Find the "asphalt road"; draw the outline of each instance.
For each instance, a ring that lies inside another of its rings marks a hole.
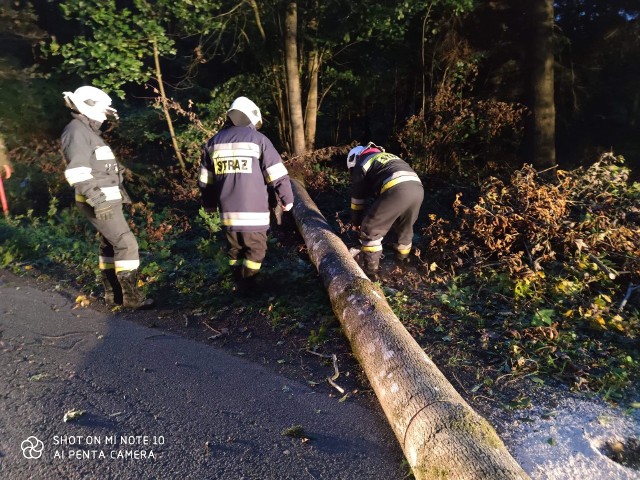
[[[91,309],[75,308],[74,300],[53,290],[43,291],[0,269],[0,479],[80,479],[386,479],[402,478],[407,472],[402,466],[402,453],[382,413],[320,394],[307,386],[278,375],[244,359],[205,344],[144,327]],[[283,435],[283,430],[300,424],[304,439]],[[84,411],[78,419],[63,422],[66,411]]]

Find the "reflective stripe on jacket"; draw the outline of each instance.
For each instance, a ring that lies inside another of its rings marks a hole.
[[[223,225],[230,231],[267,231],[270,219],[267,186],[271,184],[283,204],[293,203],[293,195],[287,169],[284,165],[280,156],[269,139],[252,126],[241,127],[229,126],[217,133],[204,145],[201,160],[198,183],[202,196],[203,206],[210,209],[219,208]]]
[[[123,167],[116,159],[111,149],[102,138],[96,124],[92,126],[92,121],[83,115],[71,114],[74,118],[64,129],[61,136],[61,145],[63,154],[67,164],[65,171],[65,177],[69,184],[75,188],[77,201],[84,202],[87,198],[96,195],[93,191],[97,186],[105,195],[106,200],[113,203],[130,201],[122,185],[122,177]]]

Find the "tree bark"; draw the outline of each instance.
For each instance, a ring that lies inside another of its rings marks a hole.
[[[538,170],[546,169],[556,165],[555,135],[554,65],[553,36],[554,12],[552,0],[532,0],[531,7],[533,16],[532,27],[532,38],[531,42],[532,54],[533,125],[533,166]]]
[[[318,83],[320,64],[320,54],[317,42],[315,38],[318,34],[319,20],[317,15],[318,9],[318,0],[313,0],[313,12],[307,26],[312,37],[311,44],[311,49],[308,55],[307,65],[308,87],[304,120],[305,130],[305,141],[306,151],[313,151],[315,144],[316,131],[318,108]]]
[[[287,4],[285,20],[285,62],[287,79],[288,97],[291,126],[292,131],[293,153],[296,155],[301,155],[305,153],[306,149],[304,134],[304,125],[298,56],[297,27],[297,4],[294,0]]]
[[[305,141],[306,151],[313,151],[315,144],[316,131],[317,125],[318,103],[318,94],[319,58],[319,52],[316,48],[310,52],[308,62],[309,88],[306,104],[305,115]]]
[[[370,382],[412,469],[416,479],[524,479],[528,477],[507,451],[504,445],[488,422],[473,411],[406,330],[389,306],[382,291],[368,279],[353,259],[342,241],[331,229],[299,180],[293,179],[293,186],[296,199],[293,214],[313,262],[316,266],[330,297],[334,312],[340,321],[354,353]]]

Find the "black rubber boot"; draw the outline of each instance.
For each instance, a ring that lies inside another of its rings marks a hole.
[[[241,278],[247,280],[252,278],[255,282],[255,277],[259,274],[259,270],[249,268],[244,265],[243,264],[241,271]]]
[[[363,255],[363,269],[364,273],[368,276],[370,280],[375,282],[379,280],[379,268],[380,254],[376,253],[375,255],[368,254]]]
[[[122,305],[123,301],[123,292],[114,269],[101,270],[101,278],[104,288],[104,295],[105,303],[109,306],[118,305]]]
[[[254,295],[257,291],[257,277],[260,270],[251,269],[243,265],[240,270],[240,277],[237,282],[238,284],[238,289],[239,293],[243,296],[250,296]]]
[[[242,268],[243,268],[241,264],[237,265],[235,265],[231,267],[232,275],[233,279],[237,282],[239,282],[242,278]]]
[[[137,285],[138,275],[137,270],[129,270],[127,271],[123,271],[117,272],[117,277],[122,287],[123,299],[123,306],[128,308],[139,309],[147,309],[153,307],[154,303],[153,299],[147,299]]]
[[[380,280],[379,271],[380,270],[376,270],[366,271],[365,269],[365,273],[369,279],[373,282],[376,282]]]
[[[396,263],[399,265],[407,265],[410,261],[410,257],[408,253],[406,254],[396,251],[395,255]]]

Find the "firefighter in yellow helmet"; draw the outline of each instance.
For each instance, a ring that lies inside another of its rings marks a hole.
[[[413,226],[417,219],[424,195],[423,186],[418,176],[408,164],[398,156],[385,152],[383,148],[371,142],[365,146],[359,145],[351,149],[347,157],[347,167],[350,171],[351,183],[351,202],[352,224],[359,232],[363,270],[373,280],[377,280],[384,236],[391,230],[396,234],[396,242],[393,246],[398,260],[402,262],[407,261],[412,247]],[[369,199],[373,199],[372,203],[368,206]]]
[[[61,138],[62,150],[67,163],[65,176],[69,184],[75,188],[76,205],[99,233],[99,266],[105,291],[106,304],[118,304],[135,309],[151,307],[154,302],[143,295],[138,286],[138,269],[140,264],[137,241],[123,214],[123,203],[130,203],[130,199],[123,186],[123,167],[114,156],[113,152],[102,137],[100,128],[108,116],[117,118],[117,111],[111,107],[112,100],[103,90],[90,86],[81,86],[73,92],[64,92],[64,101],[71,110],[72,119],[63,130]]]

